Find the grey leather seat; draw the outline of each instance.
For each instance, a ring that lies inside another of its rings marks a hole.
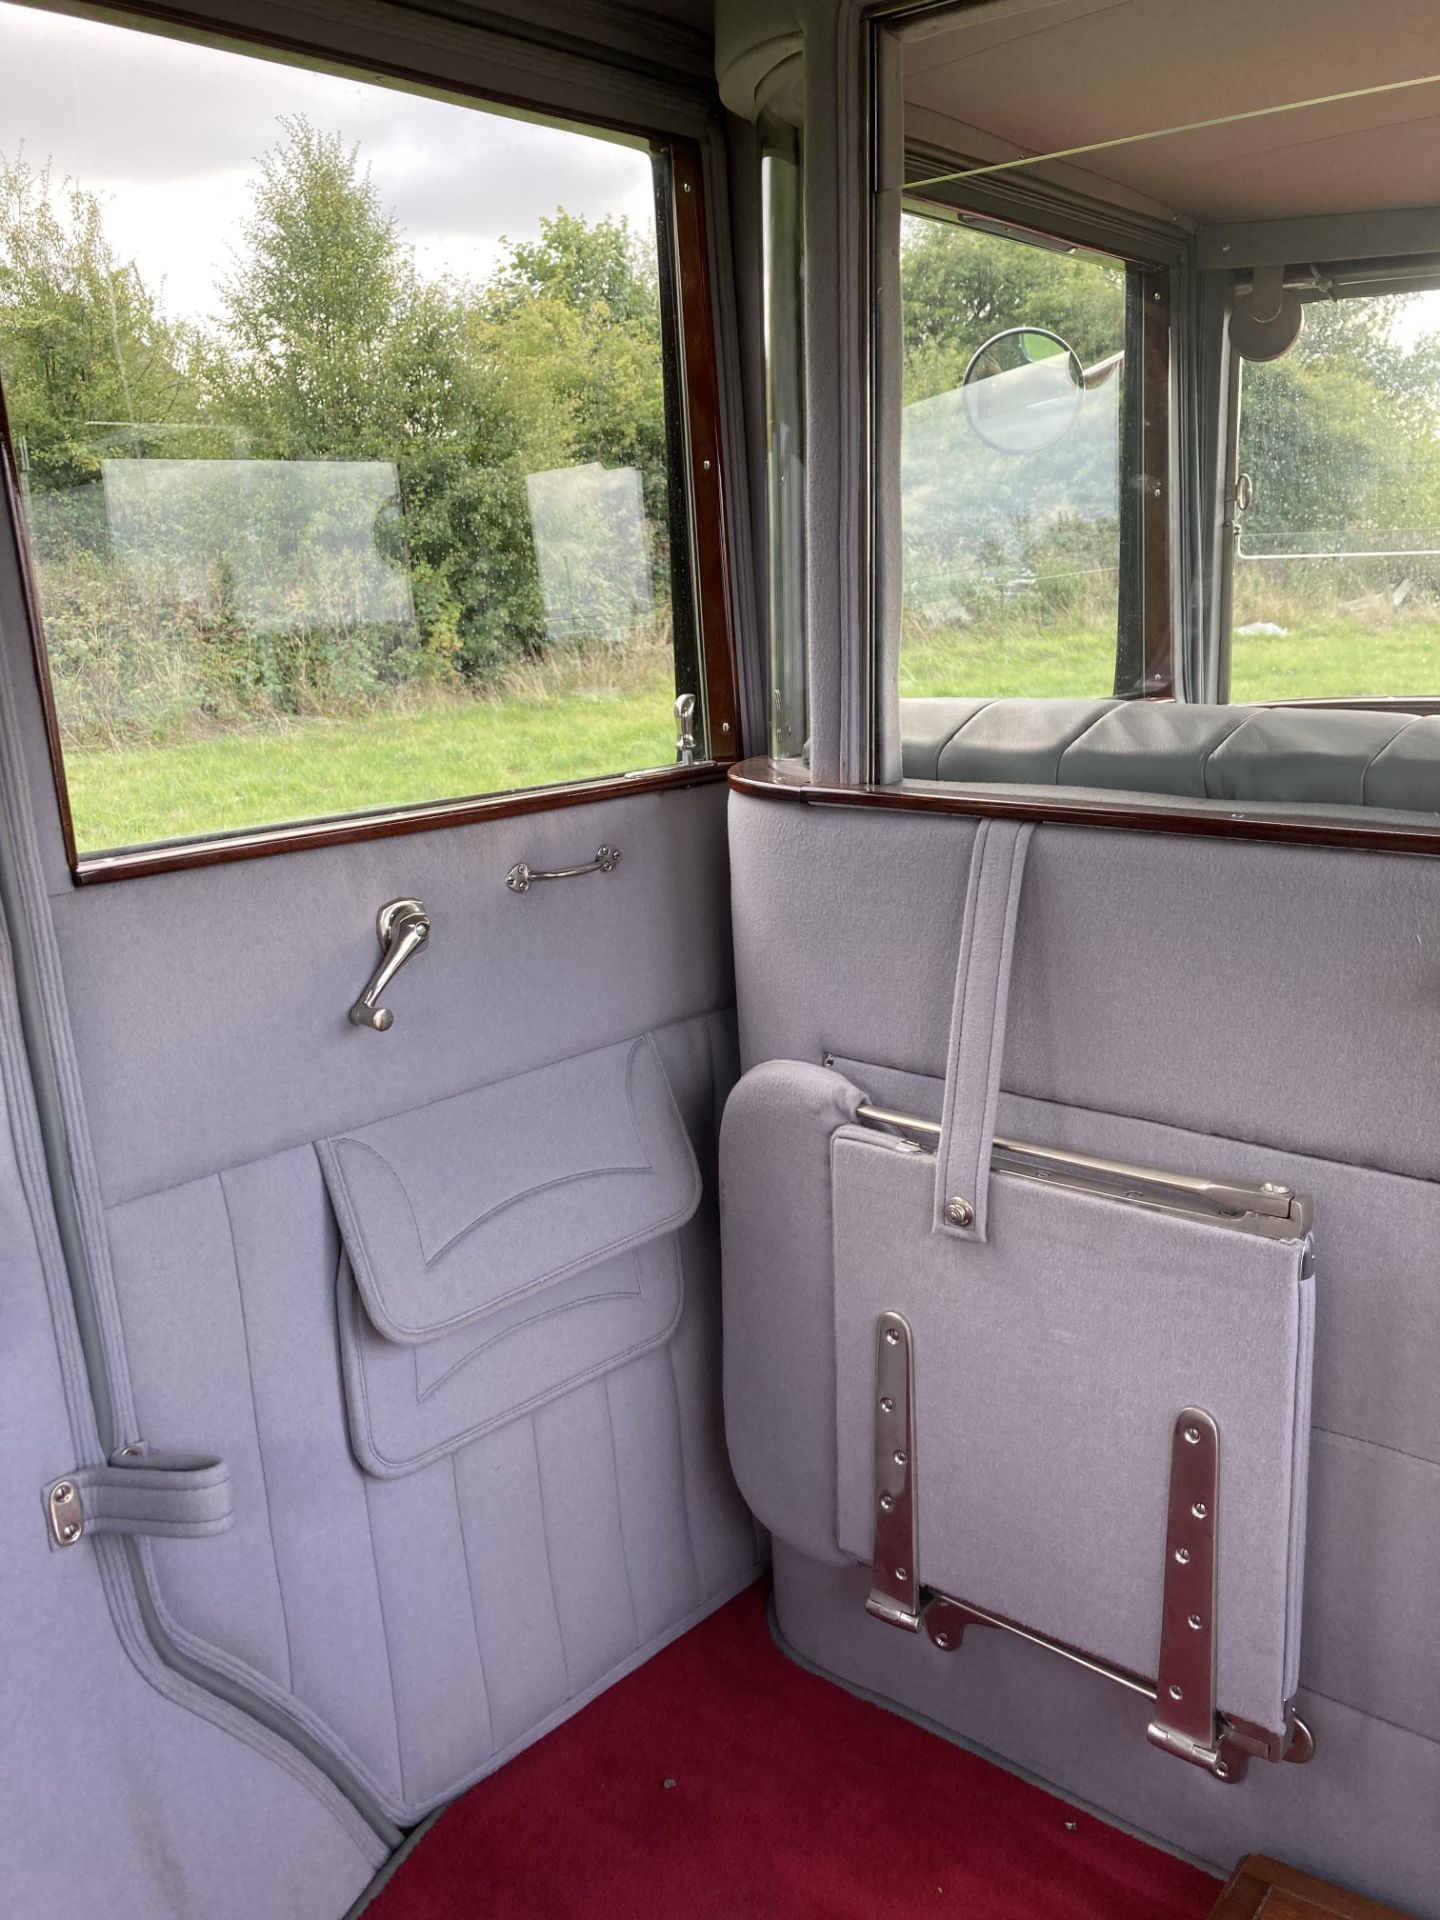
[[[1110,700],[933,698],[902,701],[903,769],[906,777],[973,783],[1054,784],[1247,803],[1337,804],[1420,812],[1440,812],[1440,716],[1391,711],[1210,705]]]

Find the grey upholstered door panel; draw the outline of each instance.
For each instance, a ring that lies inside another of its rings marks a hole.
[[[718,1253],[713,1172],[718,1108],[736,1071],[721,791],[691,789],[84,890],[54,903],[93,1167],[88,1192],[105,1229],[97,1276],[138,1434],[225,1456],[235,1496],[235,1525],[212,1541],[147,1541],[142,1548],[162,1621],[178,1646],[292,1716],[402,1826],[491,1768],[753,1576],[761,1546],[727,1468],[719,1409]],[[434,932],[386,995],[396,1022],[384,1035],[348,1024],[347,1011],[374,964],[376,908],[400,894],[423,900]],[[623,851],[616,872],[517,895],[503,884],[511,865],[570,866],[603,840]],[[357,1299],[335,1219],[338,1202],[363,1272],[360,1309],[385,1354],[342,1367],[341,1313]],[[640,1277],[602,1264],[627,1250]]]
[[[998,1126],[1007,1135],[1182,1171],[1279,1181],[1314,1195],[1317,1259],[1312,1451],[1300,1704],[1316,1731],[1318,1754],[1309,1767],[1253,1767],[1243,1788],[1225,1789],[1145,1747],[1143,1715],[1107,1684],[998,1636],[972,1635],[953,1659],[865,1617],[868,1571],[834,1566],[832,1554],[776,1547],[781,1628],[810,1659],[930,1715],[1139,1825],[1227,1865],[1249,1846],[1277,1852],[1426,1916],[1440,1916],[1440,1697],[1429,1601],[1440,1544],[1440,1425],[1433,1383],[1440,1365],[1440,1128],[1440,862],[1401,857],[1041,826],[1030,849],[1019,914]],[[743,1063],[830,1060],[873,1099],[939,1119],[961,912],[976,825],[971,819],[799,807],[737,798],[731,802],[732,880]]]
[[[124,1571],[122,1542],[108,1537],[63,1554],[50,1548],[40,1491],[93,1447],[75,1327],[42,1167],[16,1020],[8,951],[0,937],[0,1439],[6,1465],[0,1484],[0,1613],[6,1634],[0,1688],[5,1764],[0,1769],[0,1906],[17,1920],[89,1920],[100,1912],[119,1920],[255,1920],[307,1920],[340,1913],[384,1858],[382,1844],[339,1793],[274,1737],[161,1667],[146,1641]]]

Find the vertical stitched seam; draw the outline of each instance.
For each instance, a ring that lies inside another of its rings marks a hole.
[[[487,1738],[490,1750],[494,1752],[495,1742],[493,1719],[488,1694],[484,1658],[481,1645],[474,1582],[471,1566],[470,1553],[458,1480],[457,1453],[452,1450],[450,1458],[457,1522],[466,1574],[467,1588],[480,1683],[484,1702],[487,1726]]]
[[[562,1616],[554,1572],[540,1458],[539,1442],[535,1416],[532,1412],[528,1422],[531,1436],[536,1475],[537,1496],[546,1561],[546,1567],[561,1654],[563,1676],[567,1699],[572,1696],[572,1685]]]
[[[691,1507],[690,1482],[685,1441],[684,1421],[672,1340],[666,1343],[664,1350],[668,1361],[675,1412],[675,1427],[681,1470],[682,1508],[691,1563],[697,1605],[703,1597],[702,1584],[695,1544]],[[683,1269],[677,1241],[676,1256]]]
[[[1360,804],[1365,805],[1369,804],[1366,798],[1366,786],[1370,772],[1378,759],[1417,724],[1421,716],[1413,715],[1385,742],[1368,759],[1361,773],[1360,790]]]
[[[395,1667],[376,1545],[370,1511],[371,1485],[367,1476],[364,1481],[364,1493],[367,1530],[370,1546],[388,1675],[395,1733],[397,1770],[399,1779],[401,1804],[409,1806],[409,1797],[406,1785],[404,1752],[401,1734],[399,1700],[395,1677]]]
[[[607,1374],[601,1379],[606,1411],[615,1494],[618,1533],[629,1606],[632,1615],[633,1645],[637,1650],[642,1642],[625,1538],[624,1514],[610,1392],[610,1378]]]
[[[285,1642],[287,1691],[294,1693],[294,1668],[293,1649],[284,1586],[275,1534],[274,1509],[269,1486],[255,1384],[254,1371],[237,1240],[224,1172],[216,1176],[226,1218],[247,1369],[252,1420],[265,1505],[267,1525]]]

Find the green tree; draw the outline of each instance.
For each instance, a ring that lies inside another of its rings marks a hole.
[[[168,448],[165,427],[194,417],[194,335],[165,318],[155,293],[145,286],[135,265],[118,257],[105,234],[100,199],[71,180],[56,184],[48,171],[21,160],[0,163],[0,366],[10,423],[31,489],[73,489],[96,479],[105,452],[154,453]]]
[[[903,221],[901,264],[905,363],[904,401],[924,399],[957,387],[974,352],[995,333],[1019,325],[1047,328],[1063,336],[1086,366],[1124,346],[1125,269],[1088,255],[1059,253],[929,217],[909,216]]]
[[[251,215],[242,228],[243,248],[221,290],[221,332],[208,374],[219,405],[250,428],[252,455],[288,458],[384,457],[406,424],[396,382],[404,386],[404,366],[396,364],[397,343],[433,335],[434,313],[417,327],[413,310],[421,296],[411,256],[353,146],[312,126],[302,117],[284,117],[280,143],[260,160]]]

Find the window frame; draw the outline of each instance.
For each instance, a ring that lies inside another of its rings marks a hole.
[[[75,887],[396,836],[721,780],[742,755],[739,685],[726,506],[726,447],[702,144],[697,138],[605,113],[485,88],[444,74],[433,68],[363,56],[254,27],[139,4],[90,9],[58,4],[44,11],[83,14],[117,25],[187,39],[241,54],[265,53],[287,65],[316,66],[376,85],[391,80],[413,91],[488,109],[527,111],[582,132],[589,129],[630,134],[669,163],[668,232],[660,232],[662,322],[677,360],[678,419],[666,419],[671,435],[684,445],[685,461],[677,475],[688,532],[690,590],[694,615],[693,654],[706,727],[707,754],[690,764],[637,769],[561,783],[387,806],[82,853],[77,845],[38,583],[3,390],[0,386],[0,490],[11,529],[67,867]],[[664,314],[667,276],[673,280],[674,312]],[[657,190],[657,230],[664,209]]]
[[[1162,248],[1146,249],[1129,228],[1106,235],[1087,223],[1037,218],[1027,205],[1012,213],[1003,197],[962,193],[942,183],[924,190],[906,189],[905,212],[962,226],[969,215],[986,231],[1009,228],[1018,246],[1031,238],[1107,257],[1136,276],[1141,296],[1141,350],[1140,472],[1145,481],[1140,517],[1141,545],[1136,574],[1140,592],[1139,650],[1141,670],[1138,685],[1099,696],[1134,701],[1172,701],[1177,698],[1178,676],[1174,588],[1177,535],[1171,439],[1174,383],[1171,278],[1174,261]],[[1122,605],[1114,649],[1117,675],[1125,642]],[[933,156],[910,161],[933,170]]]

